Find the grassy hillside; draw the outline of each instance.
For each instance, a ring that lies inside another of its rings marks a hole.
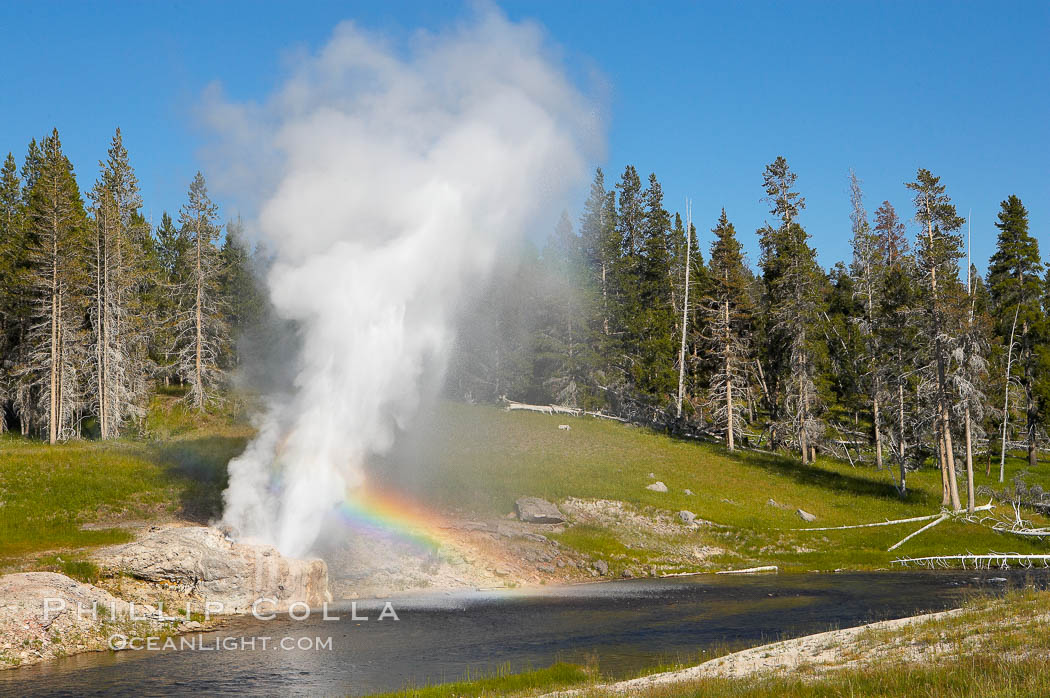
[[[383,465],[386,476],[443,506],[495,515],[511,512],[515,498],[530,494],[557,501],[570,497],[622,500],[641,510],[690,510],[699,517],[731,528],[704,528],[700,534],[706,543],[734,552],[708,561],[715,566],[778,564],[790,571],[886,567],[898,554],[921,555],[992,551],[1047,552],[1050,546],[993,532],[985,527],[961,521],[944,522],[890,554],[886,549],[922,524],[812,533],[790,530],[806,526],[838,526],[931,514],[940,510],[940,475],[933,468],[908,475],[908,499],[900,500],[891,473],[822,459],[809,467],[789,458],[747,452],[729,453],[719,446],[674,439],[645,429],[609,422],[446,403],[425,428],[424,446],[393,457]],[[646,552],[624,546],[601,531],[574,531],[570,527],[564,542],[622,556],[618,563],[646,562]],[[668,494],[647,490],[650,472],[669,487]],[[797,507],[818,516],[818,523],[807,524],[795,515]],[[999,487],[995,477],[986,478],[982,469],[976,483]],[[1020,460],[1010,459],[1007,482],[1022,465]],[[1046,479],[1044,472],[1029,475],[1030,484]],[[569,424],[572,430],[558,430],[558,424]]]
[[[646,537],[596,523],[569,527],[560,537],[563,544],[607,560],[613,572],[660,563],[662,572],[777,564],[787,571],[885,567],[898,554],[885,549],[921,524],[815,533],[790,530],[806,525],[794,514],[797,507],[817,515],[819,526],[834,526],[929,514],[940,509],[939,474],[934,470],[909,474],[909,499],[899,500],[889,472],[828,461],[805,467],[792,459],[753,453],[729,454],[717,446],[673,439],[644,429],[605,421],[552,416],[446,403],[439,406],[414,440],[372,467],[376,476],[413,491],[435,505],[483,516],[505,516],[518,496],[535,495],[561,502],[569,497],[623,501],[640,517],[662,517],[684,508],[722,527],[706,526],[696,531],[677,525]],[[0,569],[23,568],[40,555],[126,540],[130,534],[122,526],[177,517],[203,522],[219,513],[227,460],[242,449],[251,429],[228,413],[203,417],[184,408],[170,395],[154,400],[143,437],[112,442],[74,442],[53,447],[12,436],[0,437]],[[909,555],[999,551],[1042,552],[1049,546],[996,533],[970,522],[946,522],[906,544],[899,552]],[[688,552],[699,545],[723,551],[692,561]],[[650,472],[671,489],[667,494],[648,491]],[[1030,484],[1046,480],[1044,471],[1028,475]],[[1011,459],[1009,477],[1024,464]],[[978,484],[994,484],[980,472]]]
[[[76,441],[53,446],[7,434],[0,438],[0,572],[34,566],[40,553],[72,551],[81,548],[127,541],[131,535],[126,526],[178,517],[204,521],[220,512],[226,462],[243,448],[250,431],[227,415],[201,417],[178,403],[172,396],[158,396],[152,404],[143,438],[106,442]]]

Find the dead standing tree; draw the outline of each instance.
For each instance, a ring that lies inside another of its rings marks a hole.
[[[952,438],[951,397],[948,378],[950,351],[956,337],[949,322],[949,306],[960,296],[958,266],[961,255],[961,237],[956,234],[964,221],[957,213],[940,180],[927,170],[919,168],[915,182],[907,183],[907,187],[915,192],[916,220],[923,226],[917,242],[917,257],[924,293],[923,312],[927,337],[930,369],[933,373],[932,387],[935,416],[935,432],[944,489],[943,504],[949,504],[956,511],[961,508],[958,489]]]

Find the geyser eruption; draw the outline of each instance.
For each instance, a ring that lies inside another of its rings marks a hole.
[[[277,314],[295,321],[302,335],[292,394],[272,396],[258,422],[258,435],[230,466],[224,519],[246,536],[274,542],[287,555],[304,555],[317,538],[326,514],[363,480],[361,465],[369,455],[383,452],[420,404],[422,392],[444,369],[455,314],[509,242],[553,211],[559,197],[580,180],[597,139],[592,107],[550,57],[539,29],[489,12],[447,33],[416,35],[411,49],[402,53],[344,23],[319,54],[306,60],[265,106],[219,105],[226,143],[245,148],[243,162],[263,148],[270,193],[259,206],[257,229],[276,259],[267,281]],[[249,166],[239,173],[249,179],[260,175]]]

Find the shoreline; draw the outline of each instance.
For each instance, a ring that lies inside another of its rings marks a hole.
[[[64,644],[58,652],[30,654],[17,662],[0,664],[0,670],[18,669],[88,652],[105,651],[126,651],[131,648],[113,648],[100,641],[106,633],[118,629],[131,636],[146,637],[154,636],[171,637],[211,633],[223,630],[246,631],[260,627],[269,619],[260,618],[249,611],[217,614],[206,620],[202,617],[189,620],[156,613],[155,608],[144,604],[140,607],[157,614],[134,627],[109,625],[104,621],[89,627],[86,634],[95,635],[79,645]],[[353,604],[379,607],[386,602],[393,602],[395,609],[398,599],[423,601],[457,596],[488,595],[498,593],[520,596],[555,594],[561,589],[576,589],[585,585],[606,585],[612,582],[624,584],[643,584],[648,581],[681,579],[687,577],[706,577],[728,583],[730,578],[718,576],[713,572],[698,572],[686,575],[679,574],[656,578],[589,580],[572,580],[555,584],[529,584],[512,587],[480,587],[468,585],[438,588],[433,587],[392,591],[388,594],[355,599],[341,599],[328,602],[328,609],[333,613],[347,613]],[[613,687],[623,683],[626,687],[656,685],[669,681],[682,681],[714,674],[705,673],[716,667],[723,667],[730,656],[740,660],[760,651],[784,651],[797,645],[803,646],[812,639],[846,639],[865,629],[892,628],[917,621],[959,613],[959,608],[944,611],[929,612],[809,635],[750,648],[688,668],[608,685]],[[111,594],[103,587],[82,583],[55,573],[28,573],[62,578],[61,583],[78,587],[89,593],[101,593],[121,604],[133,603]],[[870,571],[857,570],[862,573],[897,576],[903,571]],[[276,620],[289,620],[288,608],[276,611]],[[323,606],[310,605],[310,616],[321,614]],[[753,671],[779,665],[757,662]],[[817,572],[807,574],[832,575],[838,572]],[[1,583],[13,575],[0,576]],[[699,673],[699,667],[707,667]]]
[[[942,611],[919,614],[811,634],[736,651],[686,668],[657,673],[631,679],[544,694],[541,698],[566,698],[598,692],[629,694],[706,678],[744,678],[758,674],[796,671],[803,667],[819,672],[850,666],[855,660],[843,661],[854,647],[859,635],[870,632],[898,630],[910,626],[955,617],[965,612],[963,606]]]

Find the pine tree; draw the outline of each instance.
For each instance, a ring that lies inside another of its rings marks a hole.
[[[850,269],[850,274],[855,284],[855,292],[862,305],[861,333],[864,338],[864,361],[868,383],[867,388],[871,403],[872,422],[876,467],[881,470],[883,466],[881,403],[883,399],[883,388],[877,364],[883,353],[883,348],[878,341],[881,335],[878,325],[879,315],[877,311],[885,264],[878,237],[871,228],[863,202],[863,193],[857,175],[851,170],[850,175],[852,239],[853,259]]]
[[[80,320],[85,309],[86,216],[71,164],[63,153],[57,128],[44,141],[41,149],[39,167],[32,172],[33,185],[30,191],[27,209],[30,238],[28,254],[31,282],[35,300],[33,324],[26,340],[30,347],[19,370],[23,392],[34,393],[45,423],[50,444],[78,433],[85,379],[82,367],[86,365],[87,354]]]
[[[589,381],[597,390],[594,397],[598,407],[608,404],[608,393],[618,391],[623,376],[616,370],[618,334],[616,322],[620,314],[619,309],[620,292],[616,286],[620,252],[620,244],[617,226],[615,191],[606,190],[603,171],[599,167],[596,171],[579,225],[583,258],[587,272],[578,280],[577,288],[585,307],[590,309],[587,342],[591,349],[588,369]]]
[[[178,378],[177,366],[170,349],[175,346],[175,328],[178,323],[180,294],[190,281],[186,275],[189,265],[188,257],[190,248],[189,240],[184,231],[176,227],[170,214],[164,211],[155,232],[158,274],[156,310],[158,321],[152,338],[150,355],[157,372],[167,386],[173,378]]]
[[[265,298],[254,268],[252,253],[245,233],[243,221],[239,218],[227,222],[225,236],[220,253],[222,264],[221,281],[222,295],[226,312],[226,323],[235,339],[239,340],[249,335],[255,340],[254,333],[260,328],[265,310]],[[229,342],[221,365],[227,369],[235,367],[239,362],[240,352],[236,351],[233,344]]]
[[[176,371],[190,386],[186,399],[198,410],[203,411],[207,404],[218,399],[217,390],[223,376],[219,363],[228,337],[220,285],[221,263],[220,251],[216,245],[219,229],[216,223],[218,208],[209,198],[204,177],[199,171],[189,187],[187,202],[180,211],[181,234],[185,236],[189,247],[177,276],[185,280],[178,291],[179,304],[174,324],[175,340]]]
[[[710,378],[708,397],[715,429],[724,434],[727,449],[733,450],[742,427],[743,396],[748,382],[747,366],[750,360],[750,325],[753,309],[748,291],[749,277],[742,247],[736,236],[735,228],[729,221],[723,207],[719,220],[712,230],[715,236],[711,246],[707,288],[702,303],[707,322],[706,346],[710,355],[715,357],[715,368]]]
[[[38,144],[36,139],[31,139],[27,149],[27,153],[23,163],[21,174],[23,182],[23,199],[28,202],[29,194],[35,186],[36,182],[40,175],[44,162],[44,152]]]
[[[9,153],[0,171],[0,358],[0,416],[0,435],[8,428],[7,412],[14,395],[13,360],[19,350],[25,322],[24,303],[20,302],[25,244],[23,237],[21,214],[22,199],[20,181],[13,156]]]
[[[674,329],[676,324],[671,294],[671,281],[670,216],[663,206],[662,187],[652,173],[644,194],[644,213],[640,250],[636,257],[634,281],[636,285],[635,301],[628,326],[631,338],[630,358],[633,383],[651,408],[661,409],[672,403],[676,385]]]
[[[154,273],[154,252],[148,226],[139,213],[142,203],[137,181],[118,127],[111,142],[106,161],[100,163],[100,176],[91,194],[95,224],[95,236],[92,272],[95,300],[91,313],[92,335],[95,355],[92,398],[96,406],[101,439],[116,438],[127,419],[144,417],[152,365],[148,353],[150,338],[156,325],[150,302]]]
[[[958,491],[952,435],[951,407],[953,402],[948,378],[950,353],[960,334],[958,326],[953,325],[950,310],[966,297],[961,293],[958,270],[962,241],[958,232],[965,220],[958,216],[940,180],[927,170],[920,167],[915,181],[905,185],[915,193],[916,220],[923,226],[917,242],[917,262],[923,293],[923,315],[930,359],[929,369],[932,373],[934,422],[941,466],[944,502],[957,511],[961,508]]]
[[[1006,383],[1016,382],[1023,392],[1025,401],[1026,433],[1029,466],[1035,468],[1037,461],[1037,429],[1040,423],[1036,384],[1039,376],[1040,353],[1037,345],[1047,340],[1047,322],[1041,306],[1043,267],[1037,241],[1028,231],[1028,212],[1019,198],[1013,194],[1002,202],[996,226],[999,230],[997,249],[989,261],[988,282],[994,313],[996,333],[1011,354],[1010,371]],[[1003,416],[1003,439],[1005,443],[1009,400]],[[1005,454],[1005,448],[1001,456],[1000,483],[1003,478]]]
[[[588,382],[587,367],[594,365],[595,358],[588,346],[588,300],[592,297],[583,291],[588,273],[583,248],[583,240],[574,231],[567,212],[563,212],[543,251],[540,267],[538,315],[534,341],[535,373],[541,381],[545,397],[558,404],[577,406],[593,403],[594,398]]]
[[[809,235],[795,219],[805,206],[804,198],[793,189],[797,177],[782,156],[765,168],[763,179],[771,214],[779,219],[779,225],[768,224],[759,230],[766,309],[770,326],[766,354],[774,389],[771,406],[775,428],[782,427],[794,434],[804,464],[813,460],[816,441],[822,429],[816,416],[820,400],[818,392],[819,365],[826,351],[821,345],[820,325],[824,310],[824,288],[826,280],[816,261],[815,251],[808,245]]]
[[[872,329],[876,336],[872,342],[882,350],[875,365],[879,382],[885,389],[887,436],[891,443],[891,451],[899,466],[899,489],[902,497],[907,494],[907,471],[910,449],[918,445],[918,438],[912,433],[915,423],[913,418],[914,408],[911,397],[915,394],[915,368],[918,330],[914,321],[916,294],[915,270],[903,224],[890,202],[884,201],[876,211],[873,231],[877,257],[883,265],[878,283],[879,292],[875,306]]]

